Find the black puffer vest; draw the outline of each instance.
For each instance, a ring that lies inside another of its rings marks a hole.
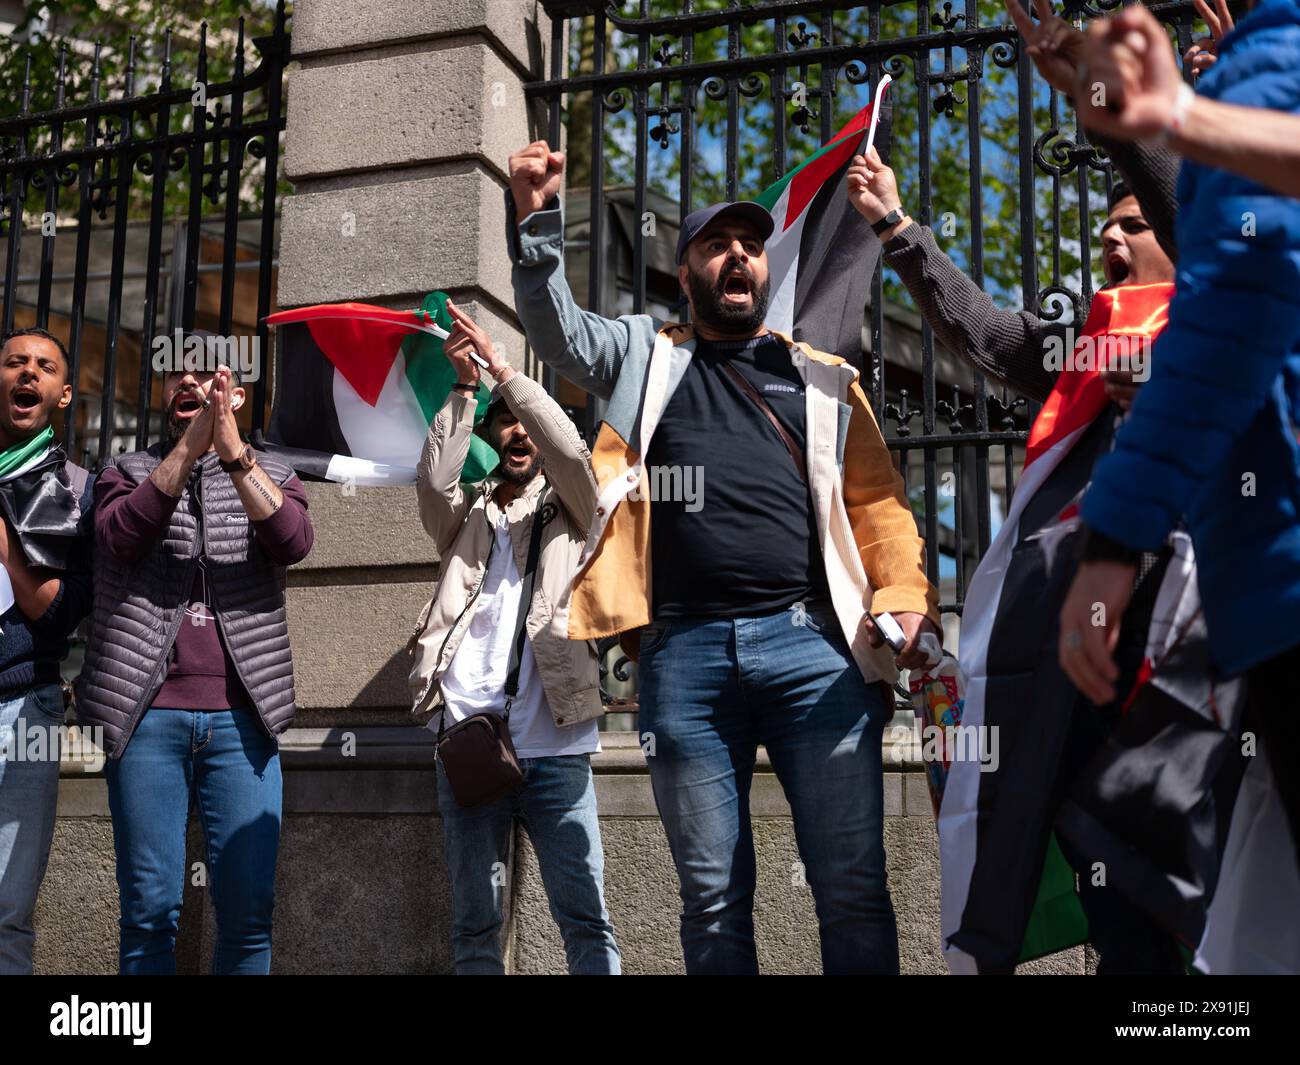
[[[221,469],[215,452],[208,452],[196,463],[166,532],[153,549],[135,565],[123,564],[99,548],[94,559],[94,600],[84,666],[76,682],[77,715],[84,725],[104,728],[104,749],[110,758],[120,757],[137,724],[164,682],[167,661],[189,600],[200,556],[206,557],[208,585],[218,626],[240,679],[269,735],[277,736],[289,726],[295,712],[293,672],[285,606],[285,568],[268,560],[261,550],[231,477]],[[117,456],[112,461],[131,483],[142,483],[167,453],[159,443],[146,451]],[[258,451],[257,464],[280,485],[293,476],[292,468]]]

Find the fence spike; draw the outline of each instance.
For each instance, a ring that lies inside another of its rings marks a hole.
[[[66,55],[67,51],[66,42],[60,42],[56,80],[56,109],[62,109],[65,101],[66,79]]]
[[[97,41],[94,50],[94,57],[92,69],[91,88],[91,96],[92,102],[99,102],[99,96],[102,42]]]
[[[128,50],[128,59],[125,74],[125,97],[129,98],[134,95],[135,58],[136,48],[136,38],[133,34],[129,39]]]

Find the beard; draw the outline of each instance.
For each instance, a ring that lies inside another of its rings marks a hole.
[[[165,413],[165,432],[168,443],[174,445],[183,437],[192,419],[180,419],[177,415],[177,409],[181,400],[190,397],[197,397],[201,403],[204,397],[200,391],[182,390],[174,396]]]
[[[503,464],[498,466],[496,473],[502,480],[519,488],[526,486],[536,476],[542,472],[543,464],[540,453],[534,455],[528,465],[517,471],[509,469]]]
[[[174,408],[168,410],[166,421],[166,433],[168,442],[174,445],[182,438],[187,427],[188,423],[179,421],[176,417]]]
[[[706,278],[692,271],[688,275],[692,308],[696,320],[719,331],[740,334],[751,334],[759,329],[764,321],[770,298],[770,276],[760,286],[755,286],[752,274],[739,268],[722,271],[715,283],[710,284]],[[749,307],[739,307],[726,302],[724,294],[725,281],[734,275],[740,275],[749,283],[752,297]]]

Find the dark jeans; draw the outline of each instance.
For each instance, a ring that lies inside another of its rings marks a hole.
[[[278,744],[267,735],[251,710],[198,711],[154,708],[146,712],[119,760],[110,760],[106,767],[121,907],[120,968],[123,974],[175,974],[174,947],[186,875],[186,829],[192,795],[197,807],[207,847],[207,877],[218,925],[212,970],[218,974],[266,974],[270,969],[273,892],[281,820],[282,790]]]
[[[793,888],[811,887],[820,929],[823,968],[826,973],[898,973],[899,963],[895,918],[886,882],[883,819],[882,731],[893,710],[881,685],[865,682],[828,608],[792,609],[761,617],[659,621],[643,629],[639,663],[641,730],[656,801],[679,876],[682,902],[681,939],[687,973],[757,973],[753,916],[756,863],[748,799],[759,743],[766,749],[790,805],[802,866],[791,874]]]

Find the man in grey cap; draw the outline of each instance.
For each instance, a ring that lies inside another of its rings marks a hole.
[[[756,973],[753,912],[756,872],[748,797],[759,744],[763,744],[790,802],[801,858],[793,883],[810,886],[816,903],[825,972],[898,972],[897,936],[885,874],[881,735],[893,709],[888,686],[899,668],[920,664],[919,636],[937,623],[937,592],[925,577],[924,550],[899,477],[853,368],[844,361],[772,332],[764,324],[770,285],[765,246],[774,224],[761,205],[745,202],[714,205],[684,218],[677,251],[679,280],[690,304],[692,324],[663,323],[643,314],[607,319],[576,307],[563,276],[563,217],[558,201],[564,157],[539,140],[511,156],[507,213],[515,304],[535,353],[558,372],[609,403],[593,456],[599,494],[569,602],[568,636],[579,641],[618,634],[639,663],[640,727],[655,795],[682,886],[681,940],[688,973]],[[893,613],[907,636],[896,662],[869,619],[869,611]]]

